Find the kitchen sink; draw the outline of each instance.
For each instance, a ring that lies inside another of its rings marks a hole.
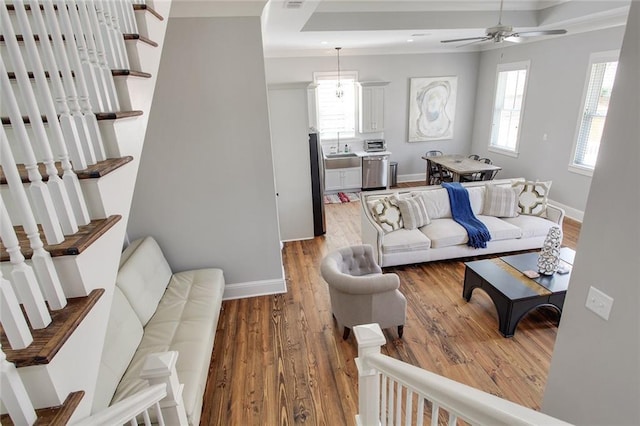
[[[351,152],[349,153],[339,153],[325,154],[327,158],[342,158],[353,157],[357,157],[357,155],[355,153]]]

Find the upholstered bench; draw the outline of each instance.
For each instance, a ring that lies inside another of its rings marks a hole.
[[[122,254],[105,341],[94,402],[93,411],[98,411],[135,393],[148,386],[148,382],[139,377],[144,362],[148,354],[176,350],[179,354],[176,366],[179,381],[184,385],[182,397],[190,425],[199,425],[204,393],[225,283],[221,269],[204,269],[181,272],[173,274],[157,242],[151,236],[133,242]]]

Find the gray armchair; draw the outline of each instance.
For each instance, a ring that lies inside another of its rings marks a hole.
[[[340,327],[344,327],[343,339],[347,339],[351,328],[356,325],[372,323],[378,323],[381,328],[398,327],[398,337],[402,337],[406,316],[406,300],[403,294],[399,291],[400,281],[398,275],[393,273],[383,274],[381,269],[375,261],[372,247],[368,245],[358,245],[339,249],[328,254],[321,263],[321,275],[328,285],[333,315]]]

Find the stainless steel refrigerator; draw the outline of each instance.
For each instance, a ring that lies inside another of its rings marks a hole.
[[[309,139],[311,182],[313,213],[314,236],[325,235],[326,229],[324,202],[324,165],[322,149],[318,133],[309,133]]]

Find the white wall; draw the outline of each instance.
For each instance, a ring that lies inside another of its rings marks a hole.
[[[398,161],[398,176],[413,175],[423,179],[425,168],[425,161],[420,158],[428,150],[437,149],[449,153],[468,154],[472,132],[476,87],[476,79],[479,57],[479,53],[433,54],[350,56],[344,50],[341,54],[341,69],[347,71],[358,71],[359,81],[389,81],[390,83],[385,89],[385,130],[384,135],[387,141],[388,149],[392,152],[391,161]],[[410,143],[407,142],[409,81],[413,77],[448,76],[458,75],[457,109],[455,119],[454,137],[450,140]],[[268,84],[313,81],[313,71],[334,71],[338,68],[335,54],[325,57],[273,58],[264,59]]]
[[[503,167],[498,177],[510,177],[523,176],[530,179],[549,180],[553,181],[550,195],[553,200],[578,210],[584,211],[591,181],[590,177],[568,171],[588,67],[589,56],[593,52],[620,49],[624,28],[618,28],[573,35],[520,45],[504,43],[505,48],[484,51],[481,57],[478,78],[478,88],[471,151],[485,157],[491,158],[493,162]],[[520,137],[519,156],[514,158],[487,150],[490,136],[496,71],[497,64],[530,60],[529,78]],[[547,134],[547,141],[543,141],[543,134]]]
[[[168,27],[128,229],[130,239],[149,234],[157,238],[174,270],[207,267],[222,267],[228,284],[284,284],[278,229],[277,214],[260,22],[258,17],[245,18],[170,18]]]
[[[596,169],[593,178],[573,271],[553,356],[542,407],[544,412],[576,424],[585,425],[640,425],[640,316],[640,290],[638,268],[640,256],[640,226],[638,222],[640,207],[640,192],[637,187],[640,156],[640,17],[640,2],[633,2],[623,46]],[[605,321],[584,307],[589,286],[595,286],[614,299],[609,321]]]

